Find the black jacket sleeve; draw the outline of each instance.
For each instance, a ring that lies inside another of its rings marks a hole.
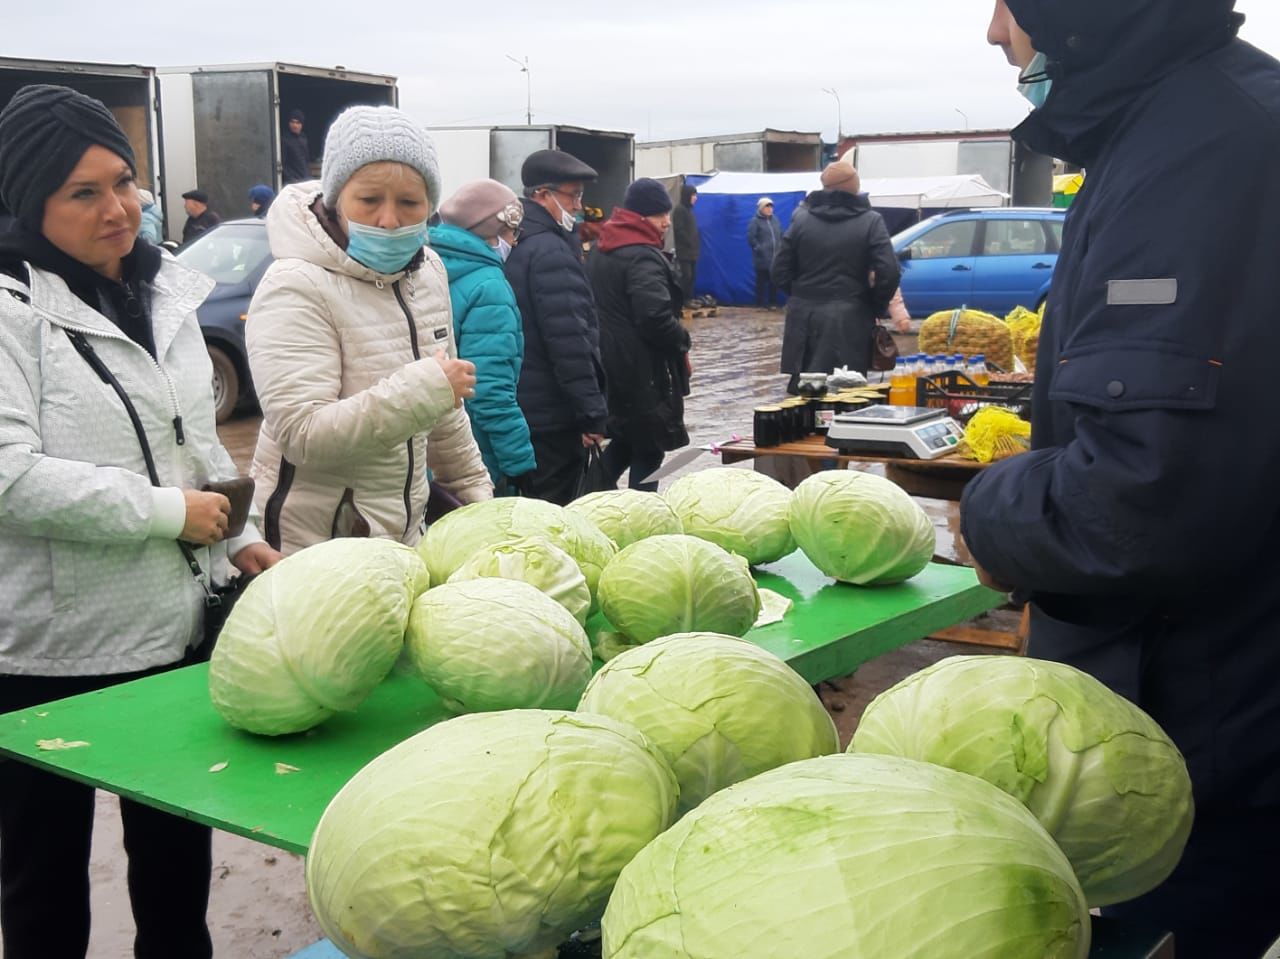
[[[789,296],[792,292],[792,285],[797,274],[796,243],[796,234],[802,227],[800,223],[794,222],[782,237],[778,253],[774,260],[771,270],[772,279],[777,288]]]
[[[887,315],[889,305],[899,285],[901,274],[901,265],[893,248],[891,238],[881,215],[873,212],[867,215],[872,217],[868,239],[869,248],[868,257],[871,269],[875,276],[875,281],[871,289],[871,303],[877,317]]]
[[[662,353],[673,354],[688,351],[690,343],[689,334],[676,317],[670,289],[669,270],[658,251],[652,250],[630,260],[627,266],[626,280],[633,323],[641,339],[654,350]]]

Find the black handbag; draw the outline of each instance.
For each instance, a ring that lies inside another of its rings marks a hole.
[[[879,372],[888,372],[894,370],[899,354],[897,343],[889,330],[877,322],[873,327],[871,341],[870,369]]]
[[[590,493],[617,490],[616,482],[610,478],[602,460],[602,451],[599,443],[592,443],[587,449],[587,457],[584,468],[579,480],[574,498],[579,498]]]
[[[204,571],[190,546],[178,539],[176,543],[191,573],[204,592],[204,610],[203,635],[200,645],[188,651],[187,662],[207,661],[211,655],[218,636],[237,600],[253,577],[241,573],[222,586],[215,585]],[[70,330],[64,330],[75,348],[104,383],[111,387],[123,404],[139,441],[151,483],[157,487],[161,486],[153,455],[143,425],[135,407],[120,383],[106,366],[83,334]]]

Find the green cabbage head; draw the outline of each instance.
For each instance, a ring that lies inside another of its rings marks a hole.
[[[624,548],[605,570],[600,581],[599,600],[608,621],[636,645],[678,632],[705,631],[740,636],[752,628],[759,613],[760,597],[746,560],[706,541],[687,535],[666,535],[647,538]]]
[[[413,549],[388,540],[342,538],[311,546],[291,555],[253,580],[234,607],[220,634],[209,665],[210,696],[215,709],[232,725],[257,734],[278,735],[308,730],[337,712],[354,710],[388,674],[401,654],[411,603],[429,584],[425,567]]]
[[[589,683],[578,710],[609,716],[637,727],[666,757],[679,779],[681,815],[698,805],[709,795],[732,784],[788,763],[839,752],[837,729],[813,689],[781,659],[746,640],[714,633],[685,633],[665,637],[627,651],[608,662]]]
[[[521,708],[574,708],[591,676],[592,661],[590,645],[581,624],[561,605],[525,582],[487,578],[443,584],[418,596],[410,613],[406,645],[408,660],[414,671],[439,694],[447,708],[455,712],[474,712]]]
[[[1162,883],[1178,864],[1193,822],[1193,803],[1190,777],[1178,748],[1148,715],[1089,676],[1069,666],[1019,657],[980,656],[949,658],[910,677],[876,698],[864,713],[850,748],[860,753],[886,754],[930,762],[983,778],[1026,804],[1059,844],[1073,866],[1091,906],[1105,906],[1140,896]]]
[[[526,582],[565,607],[584,626],[591,606],[591,594],[581,569],[569,554],[539,535],[506,540],[480,549],[448,578],[453,583],[484,578],[496,578]]]
[[[588,519],[610,538],[621,549],[639,540],[656,535],[679,534],[684,531],[679,518],[663,498],[658,493],[626,489],[590,493],[570,503],[566,508]]]
[[[617,552],[615,544],[593,524],[577,514],[545,501],[520,497],[502,497],[465,506],[451,512],[429,527],[418,548],[434,583],[444,583],[479,550],[511,539],[532,536],[542,537],[571,555],[580,567],[593,597],[602,571]]]
[[[921,572],[929,563],[936,545],[935,531],[925,511],[897,485],[878,476],[850,470],[833,470],[817,473],[801,482],[793,494],[790,523],[796,542],[813,563],[829,577],[859,585],[897,584]]]
[[[705,539],[745,558],[752,565],[773,562],[793,552],[796,545],[789,525],[792,491],[776,480],[750,469],[730,468],[711,468],[684,476],[674,482],[663,496],[681,520],[685,533]]]
[[[603,919],[604,959],[850,959],[995,959],[1086,959],[1090,944],[1090,919],[1084,897],[1064,855],[1027,809],[986,782],[936,766],[888,757],[833,755],[790,764],[718,792],[650,844],[622,872]]]
[[[632,728],[603,717],[552,711],[510,711],[461,717],[436,725],[392,748],[359,771],[330,802],[315,831],[305,866],[310,905],[326,935],[348,956],[360,959],[500,959],[547,954],[578,928],[599,919],[619,872],[641,849],[673,822],[677,783],[659,752]]]

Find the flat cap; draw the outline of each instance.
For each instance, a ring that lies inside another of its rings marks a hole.
[[[209,202],[209,196],[205,191],[198,189],[192,189],[182,194],[182,199],[190,199],[207,205]]]
[[[596,170],[564,151],[547,149],[534,152],[525,160],[521,170],[522,186],[531,187],[568,182],[593,181],[599,176]]]

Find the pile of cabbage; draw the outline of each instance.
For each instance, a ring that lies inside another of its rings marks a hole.
[[[791,492],[747,470],[709,470],[673,484],[667,496],[628,491],[594,494],[566,508],[514,498],[462,507],[432,527],[417,549],[377,540],[338,540],[298,552],[255,580],[231,614],[209,668],[214,707],[233,725],[263,735],[300,732],[360,703],[396,665],[431,688],[456,716],[418,734],[369,763],[333,799],[314,835],[307,861],[308,894],[324,931],[346,955],[363,959],[551,959],[559,941],[600,920],[605,959],[891,956],[923,959],[1084,957],[1089,947],[1089,907],[1134,898],[1164,881],[1181,856],[1193,815],[1189,778],[1178,750],[1149,717],[1090,678],[1066,667],[1013,657],[953,658],[906,680],[870,705],[846,754],[814,689],[786,663],[746,639],[762,602],[750,568],[800,548],[834,579],[871,586],[902,581],[925,567],[933,550],[933,528],[916,505],[888,481],[846,470],[817,474]]]

